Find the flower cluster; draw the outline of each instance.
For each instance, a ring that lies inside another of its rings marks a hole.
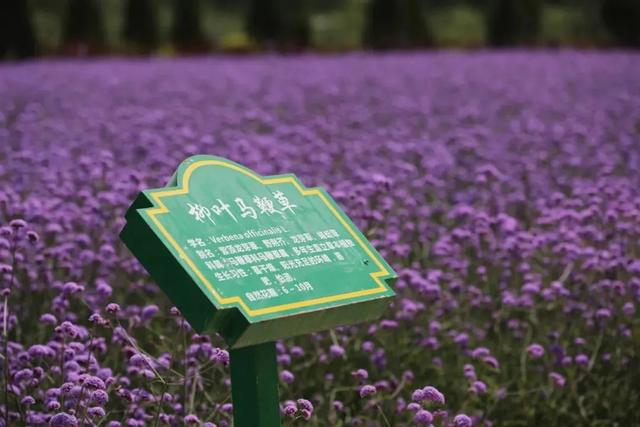
[[[0,425],[56,426],[231,426],[232,412],[229,355],[219,336],[196,334],[119,241],[125,211],[141,189],[162,187],[179,162],[192,154],[211,154],[233,159],[265,175],[293,171],[307,186],[324,185],[397,272],[396,297],[381,320],[277,342],[282,418],[286,424],[371,426],[626,425],[640,425],[637,385],[640,378],[638,305],[640,292],[640,56],[634,53],[516,52],[454,53],[192,59],[169,61],[110,60],[0,65],[0,414]]]

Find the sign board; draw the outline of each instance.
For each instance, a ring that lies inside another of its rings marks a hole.
[[[217,331],[230,346],[234,424],[238,427],[271,427],[280,425],[277,366],[274,340],[376,318],[381,314],[393,292],[386,283],[396,277],[395,273],[327,193],[322,188],[307,188],[292,174],[264,177],[234,162],[219,157],[202,155],[188,158],[181,164],[167,187],[142,191],[126,213],[126,224],[119,236],[140,261],[197,332]]]
[[[200,155],[188,158],[180,166],[167,187],[142,191],[126,214],[126,224],[120,237],[178,308],[197,332],[218,331],[232,347],[241,347],[371,319],[380,315],[393,292],[385,282],[396,277],[394,272],[329,195],[322,188],[307,188],[292,174],[263,177],[249,169],[224,158]]]

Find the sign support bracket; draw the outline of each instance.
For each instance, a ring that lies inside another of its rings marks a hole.
[[[277,427],[281,426],[278,385],[278,373],[275,342],[266,343],[230,350],[230,363],[234,421],[234,427]]]

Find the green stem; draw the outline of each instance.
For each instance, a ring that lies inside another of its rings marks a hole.
[[[390,401],[391,400],[395,399],[404,387],[406,383],[406,381],[404,377],[403,377],[395,390],[390,397]]]
[[[119,320],[117,320],[118,324],[121,328],[126,338],[129,343],[137,352],[146,356],[150,358],[154,358],[150,354],[139,347],[129,335],[126,331],[126,329],[122,327],[122,325]],[[154,367],[150,362],[146,362],[146,366],[148,366],[154,373],[160,381],[164,384],[168,383],[167,382]],[[178,375],[182,375],[180,373],[173,370],[170,371]]]
[[[9,386],[9,370],[8,337],[8,300],[9,294],[4,296],[3,313],[3,334],[4,340],[3,345],[4,367],[4,399],[5,409],[4,416],[6,425],[9,425],[8,406],[9,400],[8,396]],[[14,233],[12,248],[12,265],[11,278],[9,284],[9,293],[12,289],[15,276],[16,262],[16,238]]]
[[[186,408],[187,403],[188,385],[188,375],[187,352],[186,331],[184,327],[184,320],[182,320],[181,327],[183,334],[183,372],[184,376],[183,381],[183,387],[182,406],[184,415],[187,415]]]
[[[9,426],[8,409],[8,400],[9,369],[8,346],[8,329],[7,325],[8,321],[8,295],[5,295],[4,299],[3,310],[3,353],[4,361],[3,359],[4,369],[4,411],[5,425]]]
[[[61,386],[64,382],[64,357],[66,341],[66,338],[63,333],[61,352],[60,360],[60,364]]]
[[[596,359],[598,355],[602,344],[604,333],[604,326],[601,326],[600,329],[599,335],[597,340],[596,345],[588,365],[588,372],[591,372],[595,364]]]
[[[161,394],[161,398],[157,406],[156,411],[154,418],[153,426],[156,427],[158,426],[158,423],[162,405],[163,403],[164,395],[166,391],[167,386],[163,383],[162,391]]]
[[[376,404],[376,408],[377,408],[387,427],[391,427],[391,425],[388,420],[379,404]]]
[[[90,342],[89,345],[89,354],[88,354],[86,370],[87,374],[90,374],[91,359],[93,355],[93,344],[95,336],[95,325],[92,329]],[[75,408],[77,414],[84,393],[86,380],[81,387],[80,394],[77,402]],[[80,419],[83,424],[86,417],[87,405],[84,405],[82,418]]]
[[[193,412],[195,404],[195,396],[198,382],[197,381],[199,374],[196,369],[196,372],[194,373],[191,385],[191,391],[189,399],[189,407],[190,413]]]

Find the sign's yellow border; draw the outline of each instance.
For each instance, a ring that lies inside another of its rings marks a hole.
[[[144,210],[164,236],[171,244],[185,263],[189,266],[220,304],[229,304],[236,303],[240,305],[248,315],[253,316],[265,315],[292,309],[379,293],[388,290],[380,278],[390,274],[353,229],[344,219],[321,191],[317,188],[304,189],[292,176],[282,177],[264,178],[247,169],[241,167],[237,165],[219,160],[208,159],[196,161],[188,166],[182,176],[182,181],[178,187],[170,190],[150,192],[157,207]],[[283,304],[259,309],[251,309],[240,296],[223,297],[216,291],[214,287],[157,218],[157,215],[168,213],[168,209],[163,202],[161,198],[189,193],[190,178],[194,171],[202,166],[219,166],[229,168],[246,175],[262,184],[267,185],[290,183],[304,196],[315,196],[319,197],[354,239],[375,262],[380,270],[369,274],[377,286],[371,289],[350,292],[292,303]]]

